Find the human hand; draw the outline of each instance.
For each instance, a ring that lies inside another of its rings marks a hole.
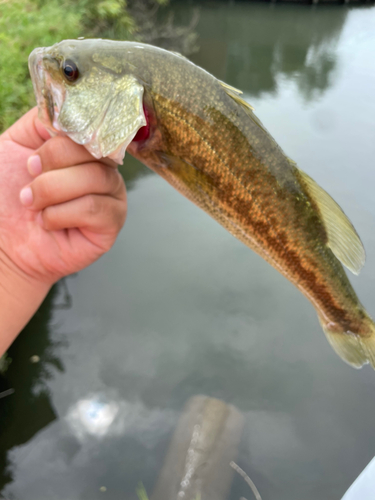
[[[76,272],[92,263],[112,246],[125,220],[126,212],[126,195],[124,183],[115,165],[109,166],[93,158],[84,147],[76,144],[67,137],[50,138],[39,122],[34,108],[0,137],[0,248],[21,272],[51,285],[63,276]],[[39,166],[35,154],[40,156]]]
[[[83,146],[79,146],[66,137],[51,138],[38,120],[36,107],[25,115],[0,137],[0,286],[6,294],[18,297],[21,289],[40,290],[43,299],[52,284],[63,276],[76,272],[94,262],[112,246],[125,220],[126,214],[126,193],[124,183],[113,162],[99,161],[92,157]]]

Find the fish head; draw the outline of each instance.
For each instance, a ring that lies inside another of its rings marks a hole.
[[[126,61],[126,47],[121,52],[113,46],[114,42],[96,39],[97,40],[66,40],[46,48],[37,48],[29,55],[29,68],[37,101],[40,119],[51,135],[66,135],[78,144],[82,144],[95,158],[108,157],[121,164],[126,150],[140,128],[147,125],[143,107],[143,97],[144,87],[134,73],[133,66]]]

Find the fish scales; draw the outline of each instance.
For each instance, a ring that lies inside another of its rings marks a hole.
[[[288,158],[240,96],[240,92],[228,86],[181,56],[143,44],[97,40],[62,42],[48,49],[48,57],[58,61],[59,69],[44,68],[39,51],[29,57],[36,94],[41,84],[31,64],[38,65],[47,75],[45,85],[61,71],[62,61],[71,60],[80,68],[81,82],[77,81],[75,88],[84,91],[85,73],[91,86],[95,84],[96,72],[111,80],[114,86],[122,77],[140,96],[150,134],[143,140],[132,140],[136,131],[126,145],[129,152],[159,174],[181,193],[209,214],[241,241],[254,250],[293,283],[313,304],[329,341],[343,359],[357,367],[368,361],[375,365],[375,325],[360,303],[337,256],[356,273],[360,266],[363,249],[355,230],[335,202]],[[60,76],[65,101],[61,110],[71,109],[69,127],[57,116],[54,132],[72,134],[69,128],[75,117],[76,108],[69,104],[71,90],[68,83]],[[43,106],[48,108],[48,116],[53,115],[50,100],[39,98],[38,102],[43,118]],[[128,113],[136,122],[137,112],[129,108]]]
[[[316,258],[316,248],[311,252],[307,252],[313,242],[320,242],[325,235],[312,201],[304,190],[286,157],[270,137],[266,135],[253,122],[240,115],[244,114],[211,75],[206,74],[208,89],[214,84],[218,87],[215,93],[209,90],[210,97],[214,102],[214,112],[208,109],[209,120],[202,112],[202,105],[197,105],[190,111],[190,102],[205,103],[208,95],[202,89],[202,76],[199,83],[191,78],[184,93],[180,95],[182,82],[186,81],[182,68],[178,78],[172,83],[168,94],[174,93],[174,98],[167,99],[158,93],[157,81],[152,85],[154,106],[166,139],[166,151],[170,156],[182,159],[194,168],[209,177],[211,207],[203,206],[215,219],[217,212],[222,212],[228,220],[234,220],[239,230],[235,231],[232,224],[220,222],[237,237],[250,246],[259,246],[263,249],[262,256],[273,263],[277,261],[283,274],[305,292],[329,318],[336,322],[345,322],[345,329],[356,331],[363,318],[359,308],[360,319],[347,314],[348,309],[352,309],[356,296],[341,266],[330,250],[326,248],[323,264]],[[186,187],[188,180],[181,186],[180,177],[171,166],[166,168],[158,163],[152,167],[190,199],[190,189]],[[332,287],[332,280],[339,282],[339,287],[347,290],[346,294],[335,295],[336,287]],[[140,159],[147,164],[149,151],[138,153]],[[256,241],[255,245],[247,237],[240,236],[243,232],[247,235],[251,234]],[[200,204],[199,197],[194,196],[193,202]],[[290,173],[289,178],[285,174],[286,168]],[[301,228],[301,220],[307,222]],[[324,251],[325,246],[321,245],[320,252]],[[158,80],[165,90],[162,80]],[[281,212],[283,218],[276,217]],[[285,226],[284,217],[289,222]]]
[[[251,157],[246,159],[247,147],[240,159],[250,167],[246,175],[235,175],[236,170],[234,161],[225,161],[225,148],[220,146],[220,130],[218,126],[218,145],[212,142],[207,144],[207,151],[194,154],[187,139],[188,148],[183,140],[189,137],[188,133],[180,134],[184,124],[178,121],[176,134],[172,139],[171,144],[178,144],[177,148],[170,147],[169,151],[174,156],[180,157],[211,178],[212,184],[209,195],[213,201],[208,211],[215,219],[217,212],[222,212],[228,220],[236,222],[236,231],[231,223],[225,222],[224,226],[240,239],[255,249],[253,242],[249,240],[249,233],[262,249],[262,256],[271,262],[276,261],[283,273],[292,281],[298,285],[318,303],[322,310],[329,309],[331,314],[335,311],[335,320],[342,321],[346,316],[348,303],[339,302],[334,295],[334,288],[326,283],[327,271],[336,260],[328,248],[326,252],[327,266],[322,267],[315,257],[315,252],[309,254],[300,248],[308,243],[305,236],[311,241],[311,234],[302,230],[298,221],[304,207],[294,207],[294,193],[290,196],[275,197],[272,187],[276,180],[271,174],[266,177],[258,170],[262,163]],[[345,274],[339,264],[332,277],[337,278],[337,271],[341,271],[341,286],[346,286],[353,300],[355,295]],[[175,186],[175,172],[158,172]],[[286,227],[275,215],[282,212],[290,224]],[[295,230],[290,223],[291,219],[297,222]],[[190,191],[180,187],[188,198]],[[147,164],[147,159],[143,154],[140,158]],[[192,155],[185,154],[186,149],[192,151]],[[182,114],[182,122],[189,122]],[[195,196],[194,201],[200,203]],[[280,192],[277,185],[275,189]],[[245,237],[240,233],[246,233]]]

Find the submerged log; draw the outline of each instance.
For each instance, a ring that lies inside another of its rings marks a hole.
[[[180,418],[170,444],[164,464],[150,500],[225,500],[229,492],[234,472],[230,464],[236,458],[244,424],[244,417],[235,407],[220,400],[204,396],[194,396],[188,401]]]

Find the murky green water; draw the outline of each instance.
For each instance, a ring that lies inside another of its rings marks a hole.
[[[287,280],[159,178],[127,156],[123,171],[129,191],[129,218],[113,250],[93,266],[55,287],[33,320],[11,348],[12,363],[0,389],[13,387],[16,393],[0,400],[0,491],[7,500],[55,500],[134,499],[139,480],[150,493],[160,471],[170,437],[185,402],[196,393],[217,397],[236,406],[247,419],[237,463],[249,473],[265,500],[338,500],[375,453],[375,373],[367,367],[358,372],[343,363],[328,345],[311,305]],[[280,5],[211,3],[201,7],[198,29],[201,49],[192,59],[231,85],[241,88],[261,119],[289,156],[331,193],[350,217],[364,241],[368,261],[360,276],[350,278],[366,308],[375,317],[375,203],[374,199],[375,117],[375,8],[313,7]],[[229,499],[251,498],[251,492],[240,477],[235,478]],[[192,7],[181,7],[178,16],[187,20]],[[30,363],[32,354],[40,356],[40,363]]]

